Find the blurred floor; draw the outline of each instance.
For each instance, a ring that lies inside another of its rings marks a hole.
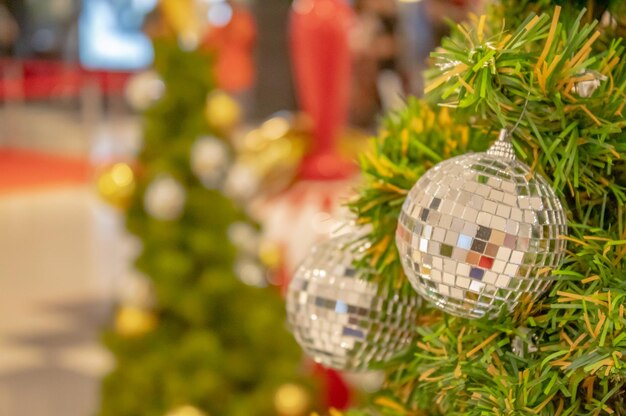
[[[108,320],[114,294],[127,271],[129,244],[123,232],[121,215],[100,203],[88,180],[64,185],[28,186],[0,193],[0,416],[86,416],[95,414],[98,404],[99,379],[112,365],[110,354],[99,344],[99,332]],[[110,155],[118,140],[133,148],[132,139],[116,133],[129,127],[136,132],[136,122],[110,120],[86,131],[79,120],[44,111],[38,119],[36,112],[23,109],[17,113],[30,124],[45,123],[49,141],[38,136],[42,134],[31,131],[23,136],[10,131],[12,146],[46,151],[65,156],[82,157],[93,160],[100,158],[99,149]]]
[[[23,149],[7,148],[0,150],[0,193],[5,194],[28,191],[37,188],[46,188],[53,186],[85,184],[90,178],[91,167],[89,161],[84,158],[51,155],[38,151]]]

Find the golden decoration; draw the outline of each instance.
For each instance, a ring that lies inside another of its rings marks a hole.
[[[144,335],[154,329],[157,323],[156,316],[150,311],[140,308],[132,306],[123,306],[118,309],[115,318],[115,331],[122,336],[129,337],[139,337]]]
[[[160,0],[160,10],[163,17],[168,26],[174,31],[185,45],[196,46],[201,38],[201,23],[196,14],[195,5],[195,0]]]
[[[308,392],[302,387],[296,384],[288,383],[279,387],[275,393],[274,400],[275,408],[279,416],[299,416],[307,414],[310,404],[310,398]]]
[[[103,171],[99,176],[97,180],[97,190],[101,198],[109,204],[117,208],[122,209],[127,208],[129,204],[136,187],[136,181],[133,169],[127,163],[116,163]]]
[[[237,101],[227,94],[221,91],[214,91],[207,98],[205,110],[206,119],[210,126],[226,134],[231,133],[235,127],[239,124],[242,116],[242,111]]]
[[[275,115],[236,141],[235,145],[238,155],[238,162],[252,169],[260,179],[262,192],[270,194],[280,192],[288,186],[295,180],[301,161],[307,150],[310,140],[310,124],[305,117],[299,116],[287,112],[283,112]]]
[[[237,163],[249,167],[260,179],[262,192],[268,194],[273,194],[281,192],[295,181],[298,175],[301,162],[308,150],[313,140],[313,124],[309,117],[304,114],[280,112],[236,140],[234,144],[238,155]],[[359,155],[365,151],[368,143],[368,135],[359,129],[347,128],[341,134],[338,143],[337,152],[345,158],[356,162]]]
[[[260,243],[258,256],[262,264],[269,269],[274,270],[278,268],[281,264],[282,260],[282,251],[280,245],[273,241],[265,240]]]
[[[208,415],[195,407],[189,405],[185,405],[174,409],[167,413],[165,416],[208,416]]]

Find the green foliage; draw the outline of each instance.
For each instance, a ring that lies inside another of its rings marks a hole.
[[[299,372],[301,358],[299,349],[286,329],[283,302],[277,290],[255,288],[245,285],[234,275],[233,266],[237,254],[227,235],[228,226],[236,221],[246,221],[246,217],[221,192],[206,190],[190,171],[189,156],[192,144],[200,136],[210,134],[204,115],[205,99],[214,86],[211,74],[211,57],[196,51],[181,51],[175,41],[156,41],[156,67],[166,86],[164,97],[146,112],[144,122],[144,147],[140,157],[142,168],[137,191],[127,217],[127,228],[141,240],[144,248],[136,261],[137,268],[152,280],[156,299],[155,315],[158,323],[155,329],[142,336],[130,337],[111,329],[104,336],[104,341],[116,357],[117,367],[103,382],[101,416],[162,416],[178,406],[192,405],[211,415],[243,416],[276,414],[273,403],[274,391],[286,382],[301,382]],[[187,198],[182,218],[176,222],[160,221],[146,214],[143,203],[145,189],[152,179],[163,173],[171,174],[185,186]]]
[[[472,149],[486,150],[486,146],[478,130],[454,123],[448,110],[435,107],[413,98],[409,98],[406,109],[387,118],[381,135],[373,141],[370,150],[361,157],[360,165],[367,185],[362,188],[359,199],[351,203],[351,208],[358,216],[360,223],[373,225],[369,238],[372,245],[363,264],[363,269],[376,271],[370,278],[381,279],[392,288],[404,286],[403,291],[407,289],[395,245],[391,244],[403,202],[410,189],[424,172],[439,162],[447,158],[463,154]],[[366,262],[372,265],[368,268]]]
[[[621,39],[605,37],[595,48],[596,23],[583,24],[583,13],[573,15],[570,10],[558,16],[530,14],[515,27],[503,29],[493,16],[460,26],[433,56],[435,66],[429,75],[428,102],[412,100],[403,112],[389,117],[385,129],[361,164],[367,180],[352,208],[362,224],[372,224],[372,250],[362,261],[374,267],[387,285],[406,287],[393,240],[401,202],[417,179],[436,162],[469,151],[483,151],[495,138],[495,131],[521,122],[514,132],[514,144],[519,158],[548,179],[566,207],[569,225],[568,254],[562,267],[554,272],[555,282],[548,294],[535,304],[522,304],[511,314],[504,313],[496,319],[463,320],[426,308],[418,326],[419,340],[403,361],[389,363],[386,389],[378,395],[375,406],[386,415],[503,415],[626,415],[626,338],[624,334],[626,299],[626,179],[623,172],[626,155],[626,120],[624,116],[626,73]],[[606,78],[590,97],[581,97],[572,89],[581,81],[599,78],[599,73]],[[428,123],[424,121],[444,114],[446,122]],[[520,344],[525,354],[515,354],[513,344]],[[371,414],[366,411],[356,411],[357,416]]]
[[[519,19],[522,19],[531,13],[540,13],[544,11],[550,10],[555,6],[559,6],[564,8],[569,17],[576,15],[582,10],[586,10],[587,19],[601,19],[604,13],[608,12],[618,16],[623,10],[623,2],[619,0],[523,0],[501,0],[496,3],[492,13],[505,17],[509,22],[509,26],[519,25]]]

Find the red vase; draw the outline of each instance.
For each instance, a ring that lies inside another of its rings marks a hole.
[[[354,15],[352,10],[345,0],[296,0],[293,5],[290,18],[290,46],[298,99],[302,109],[311,116],[314,124],[314,138],[310,154],[305,158],[301,168],[301,177],[305,179],[336,179],[345,178],[355,171],[355,165],[342,159],[335,150],[338,136],[346,122],[349,98],[351,59],[348,41],[349,31]]]

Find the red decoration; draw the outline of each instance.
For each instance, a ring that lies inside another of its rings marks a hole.
[[[318,364],[315,364],[314,369],[314,374],[318,376],[323,382],[325,406],[327,408],[333,408],[339,410],[344,410],[350,407],[352,395],[348,386],[344,380],[338,372],[332,369],[326,368]]]
[[[355,166],[341,158],[336,151],[337,136],[346,121],[348,108],[350,79],[350,64],[351,58],[348,41],[348,32],[354,16],[353,11],[345,0],[296,0],[292,8],[290,25],[291,51],[298,96],[302,109],[312,117],[314,124],[314,140],[310,154],[305,158],[301,170],[301,176],[306,179],[336,179],[348,177],[355,170]]]
[[[58,98],[77,97],[80,93],[82,88],[87,85],[97,85],[101,92],[107,95],[117,95],[122,93],[131,73],[124,72],[91,71],[75,65],[70,65],[60,61],[32,60],[17,60],[0,58],[0,101],[8,101],[37,100]]]
[[[203,41],[203,47],[216,53],[216,61],[215,72],[219,88],[229,92],[240,92],[248,89],[253,85],[255,76],[253,52],[257,33],[254,17],[243,5],[231,4],[233,13],[229,22],[224,27],[211,27]]]

